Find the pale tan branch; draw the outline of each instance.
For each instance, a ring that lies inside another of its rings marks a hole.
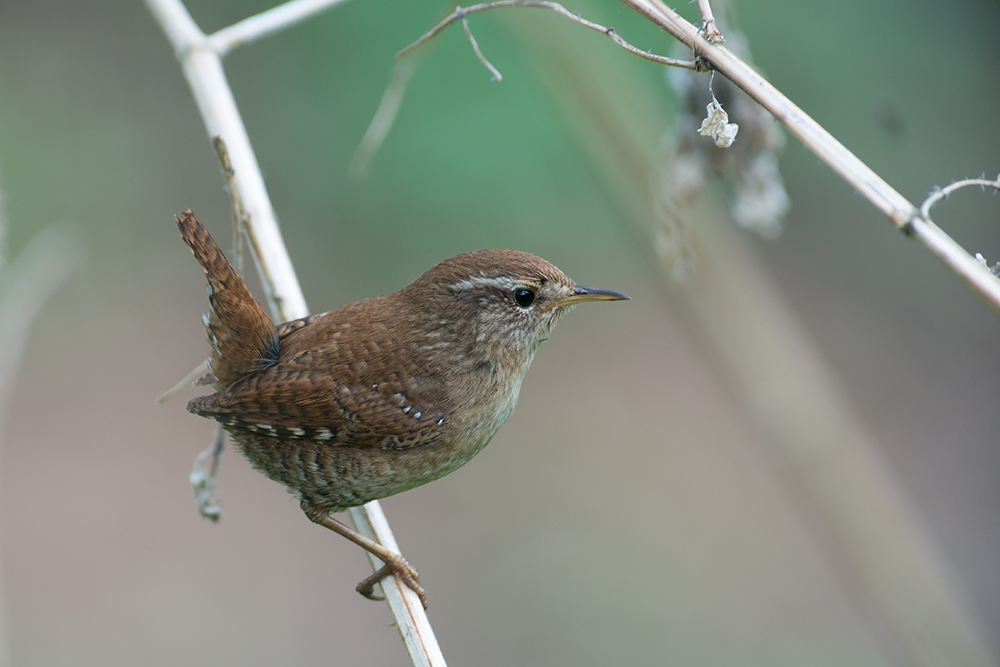
[[[712,43],[703,36],[698,29],[659,0],[620,0],[625,4],[668,32],[721,72],[765,108],[811,151],[895,223],[900,230],[918,240],[1000,311],[1000,280],[984,267],[967,251],[933,223],[921,215],[917,208],[801,109],[746,63],[724,46]]]
[[[681,60],[658,55],[639,49],[622,38],[613,27],[607,27],[583,18],[570,12],[561,4],[544,0],[495,0],[497,1],[477,4],[466,8],[458,7],[448,16],[414,42],[397,53],[395,58],[401,59],[437,35],[453,23],[460,20],[466,26],[466,30],[480,59],[500,81],[499,73],[482,56],[467,26],[466,17],[471,14],[507,7],[523,7],[548,9],[591,30],[604,34],[622,48],[641,58],[664,65],[693,69],[697,69],[695,61]]]
[[[208,45],[222,58],[237,47],[271,35],[313,16],[345,1],[346,0],[292,0],[283,4],[229,26],[207,37]]]

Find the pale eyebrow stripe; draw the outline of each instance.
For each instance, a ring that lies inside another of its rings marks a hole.
[[[512,288],[519,284],[518,282],[503,276],[494,278],[478,277],[473,276],[450,285],[453,290],[468,290],[485,287],[490,288],[500,287],[501,288]]]

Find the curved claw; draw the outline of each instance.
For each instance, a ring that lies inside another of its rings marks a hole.
[[[392,574],[391,569],[386,565],[381,568],[376,572],[359,583],[356,588],[357,592],[367,599],[377,601],[384,601],[386,597],[374,593],[374,586],[381,581],[381,579]]]
[[[384,597],[376,595],[373,590],[375,585],[388,576],[395,575],[418,596],[425,610],[428,606],[425,592],[419,582],[419,574],[400,556],[391,553],[389,558],[385,558],[383,567],[357,585],[356,591],[368,599],[377,600],[384,600]]]

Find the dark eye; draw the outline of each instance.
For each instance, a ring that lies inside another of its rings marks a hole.
[[[529,308],[535,299],[535,294],[533,290],[520,288],[519,289],[515,289],[513,293],[515,302],[522,308]]]

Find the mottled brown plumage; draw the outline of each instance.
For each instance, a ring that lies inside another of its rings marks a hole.
[[[189,210],[182,217],[177,219],[182,237],[205,272],[209,286],[210,311],[204,317],[211,347],[209,363],[217,383],[221,386],[228,386],[240,379],[273,363],[278,356],[278,336],[271,319],[251,294],[243,281],[229,263],[206,229]]]
[[[534,255],[512,250],[476,250],[441,261],[398,292],[368,299],[275,327],[199,221],[189,210],[177,220],[181,234],[209,278],[211,311],[205,316],[211,348],[209,361],[215,394],[191,400],[188,410],[219,421],[255,467],[296,494],[309,518],[349,537],[383,559],[387,566],[358,586],[368,597],[379,578],[395,572],[424,599],[415,572],[401,559],[331,518],[330,514],[427,483],[457,469],[481,450],[511,414],[524,376],[536,350],[558,320],[579,301],[627,299],[618,293],[579,287],[553,265]]]

